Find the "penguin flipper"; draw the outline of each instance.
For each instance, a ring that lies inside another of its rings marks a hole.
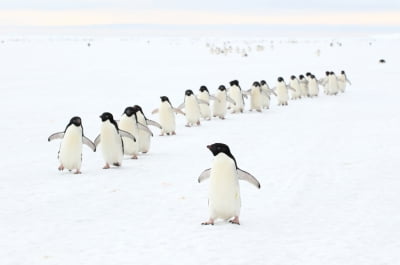
[[[179,114],[186,115],[185,112],[184,113],[181,109],[177,108],[173,108],[174,112],[178,114],[179,112]]]
[[[144,124],[138,122],[137,125],[138,129],[146,132],[152,136],[153,136],[153,134],[149,128],[145,125],[142,125]]]
[[[56,139],[63,139],[63,138],[65,134],[64,132],[59,132],[55,133],[49,136],[48,139],[49,142]]]
[[[296,92],[296,88],[295,90],[292,86],[288,85],[290,86],[287,86],[287,89],[289,89],[293,91],[294,92]]]
[[[158,129],[162,129],[162,127],[158,122],[151,120],[147,119],[146,121],[147,125],[151,125],[160,128]]]
[[[150,113],[155,114],[159,112],[159,109],[155,109]]]
[[[135,142],[136,142],[136,138],[130,133],[126,131],[119,129],[119,133],[121,137],[125,137],[130,139],[134,141]]]
[[[94,144],[96,148],[97,148],[97,147],[101,140],[101,135],[98,135],[95,139]]]
[[[236,103],[231,97],[227,96],[226,95],[226,100],[231,103],[231,104],[236,105]]]
[[[199,184],[200,183],[209,178],[209,176],[210,178],[211,168],[204,170],[201,174],[198,179]]]
[[[96,145],[89,139],[85,136],[82,137],[83,144],[87,145],[94,153],[96,150]]]
[[[204,104],[209,105],[209,102],[206,101],[201,99],[197,99],[197,103],[200,104]]]
[[[261,186],[258,180],[253,176],[249,173],[238,168],[237,169],[238,177],[240,180],[244,180],[247,181],[255,186],[256,186],[259,190]]]
[[[183,109],[185,106],[185,102],[181,103],[177,108],[178,109]]]
[[[212,100],[220,102],[220,100],[216,97],[212,95],[209,95],[210,100]]]

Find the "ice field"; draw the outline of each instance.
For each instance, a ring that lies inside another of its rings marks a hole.
[[[400,87],[400,34],[328,35],[290,36],[218,36],[96,35],[13,35],[9,33],[0,36],[0,68],[1,110],[0,137],[2,170],[0,182],[0,261],[2,265],[26,265],[193,264],[356,265],[398,264],[400,257],[400,172]],[[183,102],[185,89],[191,89],[197,93],[200,86],[205,84],[213,94],[219,85],[238,79],[243,90],[249,89],[253,81],[266,80],[272,88],[280,75],[288,82],[290,76],[310,72],[321,78],[327,69],[338,73],[344,69],[352,83],[345,92],[335,96],[328,96],[321,92],[318,97],[289,101],[289,106],[278,106],[273,96],[270,110],[248,112],[249,100],[244,114],[228,114],[225,120],[202,121],[199,127],[186,128],[184,116],[177,115],[177,136],[159,136],[159,129],[152,127],[153,135],[150,152],[134,160],[125,158],[120,168],[102,169],[104,163],[100,150],[94,153],[84,145],[83,150],[82,174],[76,175],[67,171],[59,172],[57,156],[60,141],[47,142],[47,137],[55,132],[64,130],[71,117],[78,115],[82,118],[85,136],[93,140],[98,135],[101,122],[99,115],[106,111],[111,112],[117,120],[127,106],[139,104],[149,119],[158,121],[158,116],[150,113],[160,105],[160,96],[168,96],[175,107]],[[221,221],[212,226],[200,226],[208,217],[207,196],[208,182],[197,183],[198,174],[211,166],[213,156],[205,146],[220,141],[229,145],[239,167],[253,174],[261,183],[260,191],[246,182],[241,182],[242,209],[240,226]],[[233,48],[228,54],[211,53],[218,47]]]

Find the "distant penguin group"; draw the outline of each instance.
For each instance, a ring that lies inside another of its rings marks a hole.
[[[160,136],[169,135],[176,135],[176,115],[180,114],[186,117],[186,127],[201,126],[201,119],[210,121],[212,117],[224,120],[227,113],[244,113],[245,99],[250,97],[250,106],[249,111],[261,112],[265,109],[270,109],[271,95],[276,96],[278,106],[287,106],[289,99],[296,100],[305,97],[317,97],[319,93],[319,85],[323,86],[326,95],[335,95],[346,92],[346,84],[352,85],[343,70],[338,77],[331,71],[326,71],[325,76],[319,80],[311,73],[297,77],[292,75],[287,85],[283,77],[278,77],[276,85],[271,89],[265,80],[254,81],[249,89],[243,92],[237,80],[230,81],[228,90],[224,85],[220,85],[215,94],[211,94],[206,86],[201,86],[197,95],[190,89],[185,91],[183,103],[175,109],[167,96],[160,96],[161,101],[159,107],[153,110],[151,114],[158,114],[158,122],[148,119],[139,105],[130,106],[126,107],[119,120],[115,120],[111,113],[105,112],[100,115],[101,123],[100,132],[93,142],[84,135],[81,118],[77,116],[71,118],[64,131],[55,133],[48,137],[48,141],[61,139],[58,155],[59,164],[58,171],[66,169],[77,174],[81,174],[82,156],[82,144],[86,145],[94,152],[100,147],[105,164],[102,169],[107,169],[112,166],[121,167],[125,155],[136,160],[140,154],[146,154],[150,151],[152,132],[148,126],[154,126],[160,129]],[[246,180],[258,188],[262,187],[258,180],[249,173],[240,169],[228,145],[221,143],[215,143],[206,147],[212,152],[214,158],[211,168],[203,171],[198,179],[199,183],[209,178],[208,204],[209,208],[209,219],[201,224],[206,225],[213,225],[215,220],[222,219],[234,224],[240,224],[239,220],[241,201],[239,184],[238,180]]]

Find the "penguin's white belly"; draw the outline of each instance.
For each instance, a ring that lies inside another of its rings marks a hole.
[[[213,115],[216,116],[221,117],[221,118],[225,117],[226,113],[227,106],[226,101],[226,96],[225,92],[217,92],[216,97],[219,100],[214,101],[213,110]]]
[[[301,96],[300,85],[298,81],[296,80],[290,82],[290,86],[294,89],[296,90],[291,93],[292,95],[292,99],[297,99]]]
[[[142,130],[138,130],[139,146],[139,152],[143,152],[144,153],[148,152],[150,148],[151,136],[147,131]],[[138,114],[138,119],[139,123],[143,124],[143,125],[147,126],[147,123],[144,117],[140,114]]]
[[[277,88],[277,98],[279,103],[284,103],[288,101],[288,93],[287,89],[285,85],[278,85]]]
[[[81,128],[76,127],[72,127],[72,124],[66,131],[62,142],[60,147],[59,154],[59,161],[66,169],[71,170],[76,169],[80,169],[81,165],[82,153],[82,132]]]
[[[317,96],[319,91],[318,92],[319,88],[318,90],[318,85],[315,79],[311,79],[313,80],[310,80],[308,85],[309,91],[309,95],[312,96]]]
[[[159,109],[159,120],[162,127],[162,133],[171,133],[175,131],[176,125],[175,118],[175,114],[172,109],[168,103],[162,103]]]
[[[201,117],[207,119],[211,117],[211,113],[210,106],[206,104],[199,104],[200,109]],[[198,98],[205,101],[209,103],[209,94],[208,96],[207,92],[203,92],[198,95]]]
[[[338,84],[337,80],[335,76],[330,75],[328,79],[328,90],[329,94],[337,94],[338,90]]]
[[[210,217],[214,219],[228,219],[235,216],[239,216],[241,204],[240,191],[237,175],[235,164],[231,158],[221,153],[215,157],[210,174],[209,195],[209,205]]]
[[[117,132],[115,128],[112,124],[108,123],[109,124],[103,123],[101,130],[101,147],[103,155],[103,157],[106,162],[110,164],[117,163],[122,163],[123,156],[122,143],[120,135]]]
[[[139,143],[138,130],[136,126],[135,122],[132,117],[128,117],[124,115],[123,115],[119,123],[119,128],[130,133],[136,138],[136,142],[131,139],[124,137],[122,137],[123,142],[124,146],[124,154],[129,155],[137,155],[139,151]]]
[[[339,81],[338,84],[338,90],[341,92],[345,92],[346,86],[346,79],[344,75],[339,75],[338,80]]]
[[[306,97],[308,94],[308,88],[306,83],[300,83],[300,86],[301,96]]]
[[[200,112],[199,105],[196,100],[195,97],[186,97],[185,104],[186,118],[188,123],[191,124],[196,124],[200,119]]]
[[[251,90],[251,109],[260,110],[261,110],[261,94],[259,89],[257,88]]]
[[[244,108],[243,102],[243,98],[241,90],[237,87],[235,86],[230,89],[230,97],[235,101],[236,105],[231,105],[233,112],[239,112],[243,111],[243,106]]]

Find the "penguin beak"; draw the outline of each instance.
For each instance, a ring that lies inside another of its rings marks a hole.
[[[210,149],[211,147],[211,145],[207,145],[207,148]]]

